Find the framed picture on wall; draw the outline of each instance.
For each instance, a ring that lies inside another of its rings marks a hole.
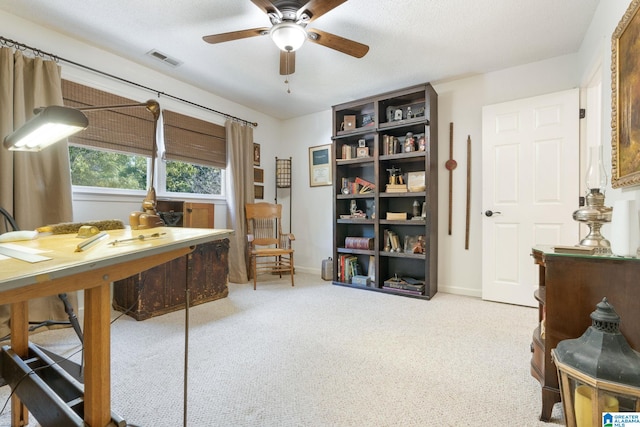
[[[264,183],[264,169],[258,168],[254,168],[254,182],[259,183]]]
[[[256,143],[254,143],[254,153],[253,158],[254,156],[254,160],[253,162],[254,166],[260,166],[260,144]]]
[[[328,144],[326,145],[310,147],[309,150],[309,178],[311,187],[332,185],[332,158],[331,151],[332,145]]]
[[[264,187],[262,186],[254,185],[254,198],[257,199],[264,199]]]
[[[640,184],[640,117],[637,113],[640,109],[640,64],[638,60],[640,53],[640,15],[638,11],[640,7],[640,0],[633,0],[618,25],[612,36],[612,175],[611,182],[613,188],[625,187]]]

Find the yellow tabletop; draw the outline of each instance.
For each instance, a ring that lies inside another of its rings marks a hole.
[[[77,245],[87,239],[78,238],[75,234],[44,235],[32,240],[0,244],[0,247],[14,248],[35,253],[52,259],[33,263],[7,257],[0,256],[0,302],[4,303],[8,302],[1,297],[3,293],[12,289],[73,275],[79,273],[119,264],[125,261],[140,259],[174,250],[183,247],[197,246],[202,243],[223,239],[233,234],[233,230],[219,229],[196,229],[172,227],[161,227],[153,229],[139,230],[122,229],[107,231],[108,236],[84,251],[76,252]],[[159,232],[161,237],[112,244],[114,241],[148,236]]]
[[[213,229],[196,229],[172,227],[161,227],[147,230],[110,230],[107,237],[82,251],[77,251],[78,244],[84,241],[75,234],[57,235],[43,235],[33,240],[0,244],[4,248],[34,253],[50,259],[32,263],[18,259],[0,256],[0,304],[11,304],[11,348],[22,358],[28,353],[28,300],[34,298],[79,290],[85,290],[85,323],[84,327],[85,369],[84,420],[90,426],[108,426],[110,422],[110,283],[122,279],[190,253],[197,245],[226,238],[233,234],[233,230]],[[12,426],[28,425],[28,412],[18,398],[12,397]],[[114,243],[112,242],[133,239],[129,241]],[[157,233],[159,237],[149,237]]]

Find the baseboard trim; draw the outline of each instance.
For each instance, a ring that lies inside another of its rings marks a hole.
[[[465,296],[480,298],[482,297],[482,293],[481,289],[466,288],[453,286],[446,286],[439,284],[438,287],[438,291],[441,292],[458,295]]]

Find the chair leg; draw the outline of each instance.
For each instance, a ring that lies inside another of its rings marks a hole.
[[[289,258],[290,266],[290,270],[291,282],[292,288],[294,285],[294,264],[293,253],[291,253]]]
[[[279,277],[281,280],[282,276],[282,258],[281,256],[277,256],[276,258],[276,262],[279,274]]]
[[[254,290],[256,290],[257,278],[257,257],[253,255],[252,260],[253,279],[254,283]]]

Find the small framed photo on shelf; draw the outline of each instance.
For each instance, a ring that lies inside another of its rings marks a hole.
[[[356,157],[358,158],[362,158],[369,157],[369,148],[365,146],[366,147],[357,147],[356,150]]]
[[[332,149],[332,144],[326,144],[328,145],[315,146],[309,148],[309,178],[311,187],[332,185],[332,157],[331,153]]]
[[[415,172],[408,172],[407,177],[407,184],[409,192],[420,192],[425,191],[426,187],[425,182],[425,171],[419,171]]]
[[[425,253],[425,241],[423,235],[411,236],[405,236],[404,249],[404,253],[422,254]]]

